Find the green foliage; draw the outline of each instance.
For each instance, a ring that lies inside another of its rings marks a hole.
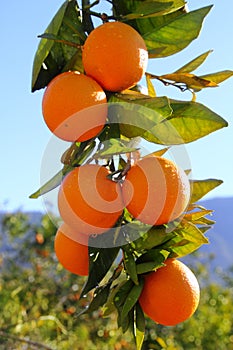
[[[72,64],[73,68],[80,70],[81,66],[81,50],[80,45],[84,42],[86,37],[84,32],[82,31],[80,14],[77,2],[74,0],[70,1],[67,1],[63,4],[54,17],[42,37],[34,60],[32,78],[32,91],[45,87],[53,77],[60,73],[69,69]]]
[[[232,76],[233,72],[228,70],[198,76],[193,73],[207,58],[211,51],[207,51],[183,65],[175,71],[159,76],[148,71],[145,76],[149,94],[143,94],[138,86],[120,93],[107,93],[109,111],[107,122],[103,130],[96,138],[80,143],[74,142],[61,157],[63,168],[29,198],[36,198],[59,186],[65,175],[75,167],[88,163],[103,163],[111,172],[110,178],[121,182],[130,167],[130,159],[141,153],[137,141],[142,139],[150,142],[152,146],[163,145],[163,149],[158,151],[157,155],[163,155],[170,146],[193,142],[228,125],[220,115],[200,103],[196,102],[196,93],[205,88],[216,87],[220,83]],[[180,219],[166,225],[150,227],[136,220],[125,210],[115,226],[106,233],[89,239],[89,274],[82,288],[78,285],[79,302],[85,308],[75,309],[75,314],[87,319],[95,314],[114,317],[123,333],[131,332],[135,341],[137,350],[150,348],[159,349],[165,348],[172,349],[157,334],[154,341],[145,331],[145,319],[138,302],[143,286],[143,274],[159,269],[169,257],[179,258],[190,254],[209,241],[204,234],[214,223],[209,217],[212,211],[199,206],[196,202],[211,190],[221,184],[221,179],[190,180],[192,191],[190,205]],[[160,58],[175,54],[188,46],[200,33],[204,20],[213,6],[208,6],[188,12],[184,0],[119,0],[112,0],[112,12],[108,15],[93,11],[93,7],[100,2],[83,1],[80,6],[76,0],[67,0],[57,12],[41,38],[34,60],[32,76],[32,91],[46,87],[54,76],[69,70],[77,70],[83,73],[82,58],[82,47],[88,34],[94,29],[93,16],[103,21],[116,20],[124,22],[135,28],[143,37],[147,47],[150,59]],[[37,319],[41,321],[41,325],[46,324],[45,331],[55,326],[61,340],[60,346],[65,350],[66,346],[62,341],[68,333],[64,320],[60,321],[55,312],[44,316],[39,308]],[[182,92],[187,90],[191,91],[191,101],[174,100],[166,96],[158,97],[153,82],[158,82],[178,88]],[[41,239],[38,232],[36,237],[41,246],[36,252],[43,257],[52,255],[52,250],[43,249],[47,238],[43,230]],[[69,322],[69,335],[75,339],[75,331],[79,330],[78,317]],[[183,345],[170,336],[168,331],[162,330],[168,337],[167,341],[181,349]],[[59,293],[63,294],[67,288],[73,287],[66,278],[63,286],[59,281]],[[192,344],[198,345],[195,336],[189,334],[185,336]],[[94,348],[92,342],[88,343],[84,333],[85,347]],[[52,276],[50,291],[57,288]],[[98,321],[98,327],[108,321]],[[125,348],[131,349],[131,345],[127,342]],[[44,307],[48,311],[49,300]],[[13,230],[10,220],[7,225]],[[61,271],[56,272],[58,280]],[[71,339],[69,346],[74,346]],[[189,348],[185,342],[185,349]]]
[[[24,233],[24,241],[25,253],[30,264],[26,267],[17,263],[17,259],[13,261],[9,271],[8,257],[4,254],[1,270],[0,285],[0,307],[1,311],[0,330],[0,349],[13,349],[17,350],[30,349],[46,349],[67,350],[72,348],[81,350],[88,349],[99,350],[122,349],[135,350],[135,345],[132,344],[129,331],[123,334],[117,329],[117,314],[99,308],[103,301],[108,297],[108,308],[111,308],[111,297],[119,309],[129,308],[129,322],[132,313],[136,320],[136,327],[133,331],[139,349],[144,338],[143,350],[149,349],[181,349],[213,350],[213,341],[216,348],[222,350],[231,349],[233,342],[232,334],[233,320],[233,307],[232,303],[233,293],[233,280],[232,269],[219,276],[220,284],[216,282],[211,282],[207,268],[210,262],[208,257],[205,261],[198,256],[193,256],[190,263],[202,286],[200,306],[197,311],[191,319],[175,327],[167,327],[156,325],[149,318],[145,319],[138,303],[135,304],[140,287],[134,287],[132,280],[122,282],[122,288],[115,287],[109,296],[109,287],[99,288],[90,304],[88,312],[78,317],[76,315],[89,305],[90,297],[80,300],[79,298],[84,278],[75,276],[65,271],[57,261],[53,252],[54,225],[49,216],[45,215],[38,226],[26,220],[27,225],[31,232],[30,238],[26,233],[26,225]],[[7,228],[3,233],[9,238],[16,240],[13,227],[13,232]],[[17,216],[20,224],[25,224],[25,214],[18,212]],[[36,237],[38,233],[43,234],[46,239],[43,244],[37,242]],[[15,214],[6,214],[2,221],[15,218]],[[50,253],[45,256],[37,249],[41,247]],[[21,243],[14,247],[18,257],[21,253],[18,248]],[[130,304],[125,302],[130,293]],[[115,277],[123,271],[114,271]],[[121,327],[131,326],[126,324]]]

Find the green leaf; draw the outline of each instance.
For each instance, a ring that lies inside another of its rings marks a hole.
[[[145,18],[163,15],[172,12],[179,7],[179,8],[184,6],[184,1],[182,0],[178,1],[178,0],[175,1],[165,0],[156,1],[152,0],[147,0],[143,1],[134,1],[135,5],[133,9],[133,13],[129,13],[129,14],[122,17],[122,20],[128,20]]]
[[[36,199],[54,189],[61,184],[63,177],[63,170],[61,170],[57,173],[48,181],[36,191],[29,196],[29,198],[34,199]]]
[[[166,17],[171,15],[164,16],[164,23],[157,27],[150,31],[147,31],[143,36],[149,52],[150,57],[163,57],[171,55],[176,53],[180,51],[189,45],[193,40],[197,38],[200,32],[202,25],[204,19],[209,12],[212,6],[209,6],[196,10],[186,13],[182,13],[178,16],[174,17],[168,17],[166,22]],[[162,49],[161,53],[157,52]]]
[[[194,224],[183,219],[180,223],[177,229],[175,229],[175,231],[181,238],[186,240],[190,242],[193,242],[199,244],[204,244],[208,243],[208,240],[202,233],[198,228],[198,227],[194,225]]]
[[[222,82],[229,78],[233,75],[233,71],[229,70],[223,70],[225,71],[215,72],[217,73],[208,74],[200,76],[200,78],[206,79],[217,84]]]
[[[187,221],[195,222],[207,215],[208,215],[212,214],[213,210],[206,210],[208,209],[204,210],[198,211],[191,213],[189,213],[185,214],[184,219]]]
[[[110,98],[109,117],[111,123],[119,123],[121,132],[126,137],[131,138],[139,136],[150,142],[167,145],[172,145],[186,143],[194,141],[228,125],[226,121],[217,114],[203,105],[199,103],[191,101],[186,101],[168,100],[167,97],[158,97],[152,98],[148,97],[139,99],[130,99],[128,95],[120,94],[116,94]]]
[[[109,118],[111,123],[119,123],[121,133],[128,138],[132,138],[140,136],[145,138],[144,134],[147,135],[148,131],[155,126],[160,122],[167,118],[171,115],[172,111],[167,97],[153,97],[155,98],[146,97],[138,99],[133,96],[129,95],[121,94],[116,94],[110,98],[109,105]]]
[[[41,38],[33,63],[32,80],[32,91],[45,87],[57,74],[61,73],[70,61],[73,60],[78,51],[82,52],[80,47],[78,49],[78,45],[82,45],[86,36],[82,29],[82,27],[78,5],[76,0],[66,0],[57,12],[47,28],[44,35],[49,39]],[[60,42],[70,42],[74,45],[72,47]],[[80,62],[80,55],[76,57]],[[76,43],[77,47],[73,47]]]
[[[129,292],[125,301],[122,308],[121,315],[121,322],[126,318],[128,314],[133,308],[135,304],[136,304],[141,293],[143,288],[143,279],[140,279],[138,285],[133,285],[133,286]]]
[[[131,246],[138,252],[142,252],[153,248],[159,246],[175,237],[177,235],[173,232],[167,232],[167,228],[165,226],[155,227],[155,226],[150,228],[145,225],[144,229],[139,225],[133,222],[127,225],[127,233],[129,237],[133,237],[133,232],[135,235],[135,237],[140,237],[131,242]]]
[[[209,54],[213,52],[213,50],[210,50],[200,55],[183,66],[174,72],[175,73],[188,73],[192,72],[196,69],[205,61]],[[205,78],[208,80],[211,80],[207,78]],[[204,76],[201,77],[204,78]]]
[[[204,180],[192,180],[190,181],[192,192],[191,196],[190,203],[194,203],[197,201],[198,201],[203,197],[209,192],[223,183],[223,181],[222,180],[214,179],[206,179]]]
[[[145,77],[146,75],[146,80],[148,92],[148,95],[151,97],[156,97],[156,93],[154,88],[153,83],[152,83],[150,74],[146,74]]]
[[[111,285],[109,282],[109,284],[96,288],[93,299],[92,300],[88,307],[85,311],[86,312],[90,313],[96,310],[97,310],[105,304],[108,298],[110,290]]]
[[[153,271],[162,266],[164,262],[168,257],[170,253],[169,251],[158,249],[150,249],[149,251],[141,255],[137,260],[137,274],[142,274]]]
[[[124,263],[126,272],[130,277],[133,282],[137,285],[139,284],[137,273],[136,266],[135,258],[132,252],[130,251],[129,246],[126,245],[122,247],[124,258]]]
[[[143,344],[145,332],[145,319],[143,311],[139,303],[137,301],[135,309],[135,334],[136,346],[136,350],[141,350]]]
[[[194,252],[200,248],[202,244],[199,243],[199,244],[185,240],[186,239],[181,239],[178,237],[173,240],[173,244],[170,248],[171,254],[170,252],[170,257],[173,258],[180,258],[190,254]]]
[[[114,15],[117,17],[124,18],[128,18],[127,15],[131,16],[132,19],[134,15],[142,14],[141,15],[141,16],[152,15],[159,12],[168,10],[166,11],[174,11],[181,7],[185,6],[185,1],[183,0],[147,0],[130,0],[132,1],[124,0],[119,1],[117,0],[113,0],[112,3],[113,3],[113,7]]]
[[[89,291],[98,286],[109,270],[116,258],[118,254],[119,250],[119,248],[97,248],[90,246],[89,247],[89,273],[88,278],[85,285],[84,286],[81,293],[81,297],[84,297]]]
[[[139,149],[137,148],[131,147],[127,145],[130,142],[124,142],[123,140],[115,139],[108,139],[110,140],[106,140],[103,144],[103,148],[95,153],[93,157],[95,159],[106,159],[111,158],[115,155],[128,153],[137,151]]]
[[[173,111],[172,115],[168,118],[160,122],[155,126],[151,128],[148,132],[145,132],[143,136],[146,140],[160,144],[172,145],[192,142],[228,125],[226,121],[217,114],[200,103],[189,101],[181,101],[171,100],[170,104]]]
[[[90,140],[82,143],[73,143],[64,153],[61,158],[61,161],[65,164],[63,168],[50,179],[35,192],[28,197],[31,198],[36,199],[42,195],[46,194],[60,185],[64,176],[70,172],[73,168],[75,166],[81,165],[90,155],[93,150],[95,146],[95,141]]]
[[[120,285],[119,288],[117,286],[117,292],[116,292],[114,297],[113,300],[118,312],[118,327],[122,327],[122,331],[125,332],[129,328],[131,319],[131,315],[127,314],[123,320],[122,317],[121,318],[123,306],[125,302],[127,299],[128,295],[133,287],[134,285],[131,279],[123,281]]]
[[[163,249],[167,249],[170,253],[169,257],[181,257],[190,254],[199,248],[204,244],[208,244],[208,239],[204,235],[205,231],[200,229],[193,224],[184,220],[183,220],[175,230],[176,236],[169,241],[162,245]]]

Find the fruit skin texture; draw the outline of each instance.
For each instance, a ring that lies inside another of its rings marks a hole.
[[[138,161],[128,172],[122,187],[123,198],[127,209],[133,216],[142,222],[151,225],[161,225],[178,218],[184,211],[188,204],[190,196],[190,186],[188,178],[182,169],[178,168],[175,163],[165,158],[154,156],[148,156]]]
[[[54,244],[54,249],[57,257],[62,266],[67,270],[74,274],[83,276],[87,276],[89,271],[89,264],[88,247],[87,243],[85,246],[77,241],[75,241],[68,237],[69,235],[73,235],[72,230],[68,225],[62,224],[58,229],[55,237]],[[86,243],[88,241],[86,238]]]
[[[155,322],[167,326],[173,326],[185,321],[186,320],[191,317],[198,307],[200,296],[200,290],[198,282],[192,271],[183,263],[175,259],[169,259],[164,263],[167,265],[145,276],[144,286],[141,294],[139,298],[139,302],[144,312]]]
[[[87,38],[84,44],[82,58],[84,67],[86,74],[94,79],[102,86],[104,90],[115,91],[115,92],[130,88],[138,83],[145,72],[148,61],[148,52],[144,41],[138,32],[129,25],[119,22],[108,22],[94,29]]]
[[[91,78],[84,75],[76,71],[69,71],[58,75],[48,85],[44,93],[42,101],[42,111],[45,122],[50,130],[52,132],[58,137],[64,140],[73,142],[78,141],[85,141],[97,135],[102,129],[105,124],[107,115],[107,101],[105,93],[98,83]]]
[[[66,175],[60,187],[58,195],[58,206],[60,214],[64,221],[65,222],[74,229],[85,234],[100,234],[110,229],[116,222],[122,213],[123,209],[123,203],[120,185],[106,177],[110,174],[106,168],[99,165],[92,164],[88,164],[76,168]]]

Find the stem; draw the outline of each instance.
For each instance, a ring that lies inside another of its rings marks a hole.
[[[29,340],[28,340],[25,338],[15,336],[8,333],[2,330],[0,330],[0,336],[6,338],[11,339],[15,341],[22,342],[30,345],[39,349],[52,350],[54,350],[53,349],[41,343]]]
[[[82,0],[82,5],[83,23],[83,27],[84,31],[90,34],[90,33],[94,28],[94,26],[91,18],[90,11],[91,4],[90,6],[90,0]]]
[[[164,79],[159,76],[153,74],[147,73],[146,73],[151,79],[155,79],[161,82],[166,86],[173,86],[177,88],[183,92],[188,90],[192,92],[187,86],[184,82],[184,84],[181,83],[171,82]]]

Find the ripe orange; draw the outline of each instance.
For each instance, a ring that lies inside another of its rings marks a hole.
[[[86,74],[94,79],[102,86],[104,90],[115,91],[121,91],[137,84],[140,80],[145,72],[148,61],[148,52],[144,40],[138,32],[129,25],[119,22],[108,22],[94,29],[87,38],[84,44],[82,58],[84,67]]]
[[[191,317],[198,307],[200,295],[200,290],[198,282],[192,271],[183,263],[175,259],[169,259],[164,263],[167,265],[145,276],[143,289],[139,299],[139,302],[144,312],[153,320],[157,323],[167,326],[173,326],[186,320]]]
[[[116,222],[122,213],[123,209],[123,204],[120,185],[107,178],[109,174],[108,170],[104,167],[94,164],[88,164],[76,168],[66,175],[61,185],[58,195],[58,207],[61,216],[66,223],[74,229],[86,234],[100,234],[110,229]]]
[[[50,130],[58,137],[64,140],[73,142],[78,141],[85,141],[97,135],[102,129],[106,121],[107,113],[107,102],[105,93],[98,83],[91,78],[84,75],[76,71],[70,71],[58,75],[48,85],[43,96],[42,105],[42,111],[45,122]]]
[[[65,269],[71,272],[71,273],[83,276],[88,276],[89,266],[88,246],[82,244],[77,241],[71,239],[69,236],[74,234],[69,226],[65,224],[62,224],[57,231],[54,242],[54,247],[56,255],[59,261]],[[87,239],[86,242],[87,244]]]
[[[190,186],[188,178],[184,171],[178,167],[175,163],[165,158],[154,156],[148,156],[138,161],[128,172],[122,187],[123,198],[127,209],[133,216],[142,222],[151,225],[161,225],[169,222],[179,217],[186,208],[190,197]]]

